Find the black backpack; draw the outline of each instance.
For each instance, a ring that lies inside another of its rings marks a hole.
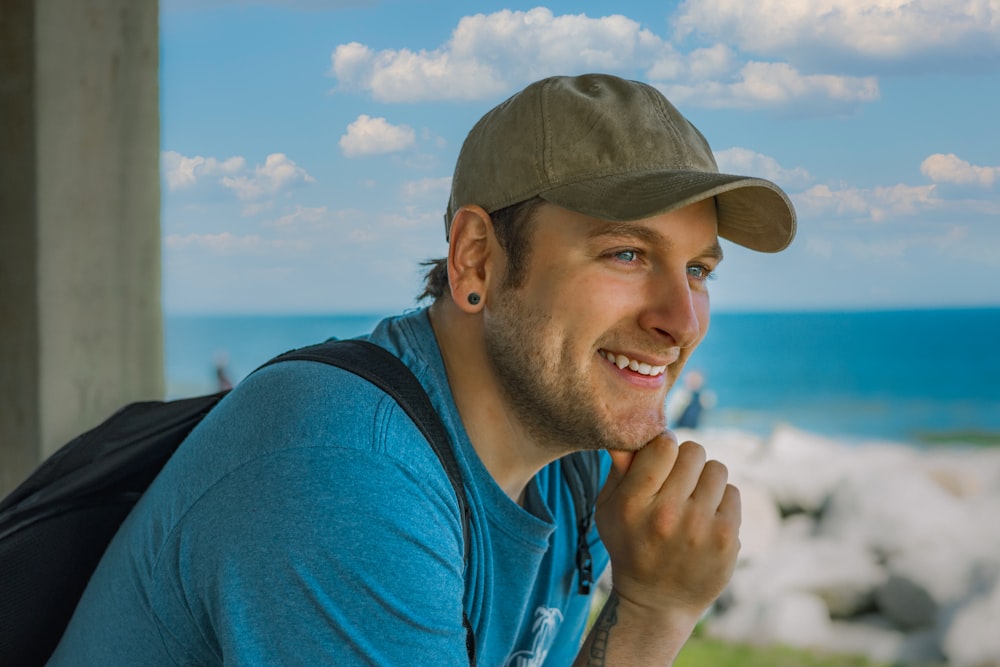
[[[80,435],[53,454],[0,504],[0,665],[27,667],[44,664],[53,652],[97,563],[125,517],[182,441],[227,392],[165,402],[152,401],[129,404],[90,431]],[[468,552],[469,514],[460,473],[444,427],[419,382],[398,358],[377,345],[361,340],[330,341],[282,354],[261,366],[289,360],[310,360],[334,365],[366,379],[393,397],[421,431],[438,456],[454,488],[463,520],[463,532]],[[573,495],[578,526],[577,561],[580,593],[587,595],[594,580],[587,541],[599,484],[599,462],[596,452],[581,452],[563,458],[563,470]],[[464,618],[470,664],[475,665],[475,641],[470,622]]]

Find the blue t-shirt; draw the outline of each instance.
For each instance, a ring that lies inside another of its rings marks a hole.
[[[295,361],[274,365],[250,375],[203,420],[177,451],[122,526],[94,574],[49,665],[117,667],[141,665],[467,665],[463,611],[467,612],[476,636],[480,666],[569,665],[575,657],[588,613],[590,599],[577,593],[575,513],[558,461],[544,468],[528,486],[522,508],[498,487],[471,445],[452,398],[442,359],[425,309],[380,322],[369,339],[398,355],[417,376],[449,431],[471,509],[471,553],[465,554],[458,506],[450,482],[434,452],[399,406],[383,392],[351,373],[316,362]],[[609,558],[594,529],[589,537],[596,573],[603,570]]]

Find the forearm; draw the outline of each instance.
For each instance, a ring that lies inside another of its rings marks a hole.
[[[670,667],[693,630],[698,618],[689,614],[657,611],[642,607],[622,598],[613,590],[574,662],[574,667],[642,667],[647,665],[653,667]]]

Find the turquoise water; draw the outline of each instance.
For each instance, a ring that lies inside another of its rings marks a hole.
[[[821,433],[918,441],[941,438],[960,432],[1000,437],[1000,309],[930,310],[852,313],[732,314],[715,316],[709,335],[691,363],[704,369],[720,399],[714,420],[760,432],[780,420]]]
[[[714,314],[710,332],[687,367],[702,370],[717,398],[717,406],[706,415],[704,426],[738,428],[766,435],[776,424],[785,423],[822,434],[850,438],[881,438],[913,442],[956,439],[1000,440],[1000,309],[962,309],[846,313]],[[166,316],[166,374],[170,398],[214,390],[214,358],[224,354],[231,377],[237,381],[276,353],[333,337],[350,337],[369,331],[382,315],[320,316]]]

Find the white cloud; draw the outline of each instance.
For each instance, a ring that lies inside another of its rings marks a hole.
[[[872,204],[870,212],[872,220],[876,222],[883,222],[891,217],[913,215],[922,210],[939,207],[945,202],[934,196],[937,189],[933,186],[912,186],[904,184],[899,184],[892,186],[879,186],[869,191]]]
[[[686,67],[688,77],[695,79],[712,78],[725,75],[733,70],[737,61],[735,53],[728,47],[722,44],[717,44],[711,47],[696,49],[689,54]]]
[[[674,103],[686,103],[718,108],[757,109],[762,108],[796,108],[827,113],[838,113],[848,110],[857,103],[874,101],[880,97],[877,79],[873,77],[858,77],[802,73],[785,63],[750,62],[744,65],[732,80],[720,81],[692,79],[691,83],[662,83],[658,85]]]
[[[916,247],[932,247],[937,252],[956,246],[966,240],[968,229],[963,226],[956,226],[939,233],[918,233],[906,235],[895,235],[891,237],[858,239],[844,243],[847,249],[856,259],[876,259],[901,258]]]
[[[199,179],[238,173],[245,168],[245,158],[238,156],[231,157],[224,160],[217,160],[216,158],[199,156],[187,157],[175,151],[163,151],[161,155],[161,162],[165,179],[169,190],[177,190],[195,185]]]
[[[947,183],[963,185],[977,185],[988,188],[992,187],[995,181],[1000,180],[1000,166],[994,167],[973,165],[953,154],[934,154],[925,159],[920,166],[921,173],[933,181],[939,183]]]
[[[829,63],[851,59],[861,62],[923,62],[928,66],[941,67],[942,59],[965,63],[1000,54],[1000,7],[995,0],[824,0],[820,2],[788,2],[784,0],[685,0],[673,20],[679,35],[696,34],[736,46],[744,52],[788,58],[793,62]]]
[[[405,182],[402,186],[402,190],[403,196],[407,199],[430,197],[440,197],[443,199],[448,197],[450,190],[452,177],[448,177],[428,178]]]
[[[202,250],[217,255],[266,255],[273,252],[290,250],[301,251],[309,247],[300,239],[268,239],[256,234],[238,235],[229,232],[213,233],[172,234],[166,235],[163,240],[165,248],[170,251]]]
[[[381,154],[402,151],[414,145],[415,141],[415,131],[407,125],[392,125],[383,117],[372,117],[362,114],[353,122],[348,125],[346,134],[342,135],[339,142],[343,154],[347,157]]]
[[[267,156],[264,164],[255,166],[253,175],[248,176],[244,175],[233,177],[227,176],[222,179],[223,185],[232,190],[241,200],[251,201],[274,195],[279,191],[301,182],[312,183],[316,180],[283,153],[274,153]]]
[[[235,193],[237,197],[246,203],[241,214],[245,216],[256,215],[273,207],[273,201],[264,199],[299,183],[312,183],[316,180],[281,152],[268,155],[263,165],[257,165],[251,174],[248,170],[245,158],[236,156],[221,160],[211,157],[196,156],[188,157],[174,151],[164,151],[161,156],[162,169],[168,190],[172,191],[191,188],[201,182],[211,181],[221,185]]]
[[[318,207],[304,207],[298,204],[293,212],[280,217],[273,224],[277,227],[288,227],[302,223],[311,224],[315,224],[324,220],[327,216],[328,212],[328,208],[324,206]]]
[[[263,228],[274,230],[279,237],[289,243],[306,248],[338,249],[343,252],[351,243],[368,243],[377,241],[392,245],[406,246],[413,243],[412,235],[429,236],[428,231],[440,227],[442,240],[444,235],[443,222],[440,217],[440,202],[432,208],[424,208],[418,205],[403,206],[402,210],[377,213],[350,208],[332,209],[326,206],[311,207],[296,205],[277,217],[260,223]],[[427,183],[415,186],[418,191],[426,195],[439,185],[429,178]],[[408,238],[400,236],[400,229],[412,236]],[[204,245],[205,241],[197,238],[195,241]]]
[[[491,14],[479,14],[462,18],[446,44],[434,50],[388,49],[376,52],[357,42],[338,46],[332,56],[332,72],[344,88],[368,90],[376,100],[394,102],[449,99],[481,99],[502,94],[528,81],[558,73],[633,70],[638,62],[652,65],[663,52],[671,50],[661,39],[632,20],[620,15],[592,18],[582,14],[556,16],[547,8],[540,7],[527,11],[505,10]]]
[[[891,186],[880,186],[868,189],[850,188],[835,190],[826,185],[817,185],[793,197],[801,218],[833,215],[837,217],[868,220],[877,223],[885,222],[894,217],[912,215],[920,211],[940,207],[945,203],[935,196],[935,185],[913,186],[902,184]]]
[[[246,217],[257,216],[274,208],[274,200],[265,200],[263,201],[251,202],[246,204],[241,211],[242,216]]]
[[[812,113],[840,113],[855,105],[879,98],[878,84],[875,78],[801,72],[785,62],[749,62],[721,42],[685,53],[630,18],[619,15],[592,18],[585,15],[554,15],[548,8],[540,7],[527,11],[504,11],[461,18],[449,41],[433,50],[386,49],[377,52],[358,42],[339,45],[331,56],[331,73],[337,77],[341,89],[369,91],[374,99],[386,102],[459,99],[489,99],[508,93],[524,84],[548,75],[605,71],[636,78],[643,71],[648,80],[660,86],[671,97],[698,106],[740,108],[778,108],[805,98],[809,103],[796,106]]]
[[[811,181],[808,171],[801,167],[785,169],[773,158],[739,146],[717,152],[715,156],[721,172],[745,175],[768,179],[777,183],[786,188],[796,188],[803,187]]]
[[[391,233],[395,230],[404,229],[409,229],[424,233],[428,230],[440,229],[440,238],[444,240],[444,225],[440,212],[423,210],[414,206],[406,206],[401,213],[388,213],[380,217],[378,224]]]

